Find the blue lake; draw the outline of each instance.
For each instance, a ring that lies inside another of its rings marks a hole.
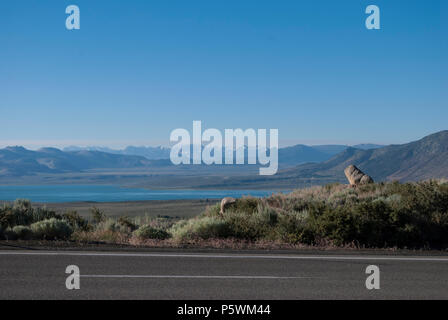
[[[23,198],[28,199],[34,202],[44,202],[48,203],[63,202],[85,201],[106,202],[154,200],[198,199],[232,197],[238,198],[244,196],[249,195],[258,197],[272,194],[272,191],[250,190],[151,190],[139,188],[124,188],[119,186],[107,185],[40,185],[38,186],[0,186],[0,200],[7,201],[12,201],[16,199]]]

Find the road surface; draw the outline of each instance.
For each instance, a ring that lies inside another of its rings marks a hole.
[[[304,255],[291,254],[211,253],[155,252],[133,253],[113,252],[29,251],[10,250],[0,252],[0,299],[283,299],[448,299],[448,256],[408,256],[388,255],[382,256],[361,254],[337,255],[310,254]],[[66,268],[70,265],[77,265],[80,270],[80,290],[70,290],[66,289]],[[370,265],[377,265],[380,271],[380,290],[367,290],[366,285],[366,268]]]

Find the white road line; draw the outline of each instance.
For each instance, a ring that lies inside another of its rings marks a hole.
[[[215,275],[206,276],[200,275],[196,275],[198,276],[192,275],[83,275],[79,275],[84,278],[174,278],[197,279],[312,279],[312,277],[296,277],[274,276],[237,276]]]
[[[14,255],[49,256],[83,256],[106,257],[155,257],[178,258],[205,258],[220,259],[224,258],[231,259],[278,259],[313,260],[343,260],[354,261],[358,260],[389,261],[415,261],[438,262],[448,262],[448,257],[424,257],[390,256],[375,256],[371,255],[361,256],[342,256],[320,255],[265,255],[255,254],[251,255],[235,254],[193,254],[147,253],[132,253],[80,252],[66,252],[62,251],[54,252],[34,252],[12,251],[0,251],[0,255]]]

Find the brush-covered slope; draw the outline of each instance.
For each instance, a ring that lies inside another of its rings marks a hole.
[[[293,175],[297,177],[329,178],[333,176],[335,180],[344,180],[343,170],[349,165],[354,164],[378,181],[388,180],[412,181],[433,178],[448,178],[448,129],[425,137],[420,140],[400,145],[392,145],[375,149],[364,150],[353,148],[348,148],[327,161],[317,164],[307,164],[283,171],[281,175]]]

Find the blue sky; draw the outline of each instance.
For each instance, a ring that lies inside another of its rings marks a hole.
[[[437,131],[447,129],[448,109],[448,5],[441,0],[299,1],[228,0],[156,1],[17,0],[0,2],[0,106],[2,121],[0,128],[0,146],[19,144],[28,146],[99,145],[111,146],[168,144],[170,132],[177,127],[191,130],[193,120],[201,120],[205,128],[278,128],[281,144],[306,143],[399,143],[411,141]],[[65,7],[71,4],[79,5],[81,13],[81,30],[70,31],[65,28]],[[381,30],[366,30],[364,23],[367,15],[363,12],[370,3],[381,8]]]

